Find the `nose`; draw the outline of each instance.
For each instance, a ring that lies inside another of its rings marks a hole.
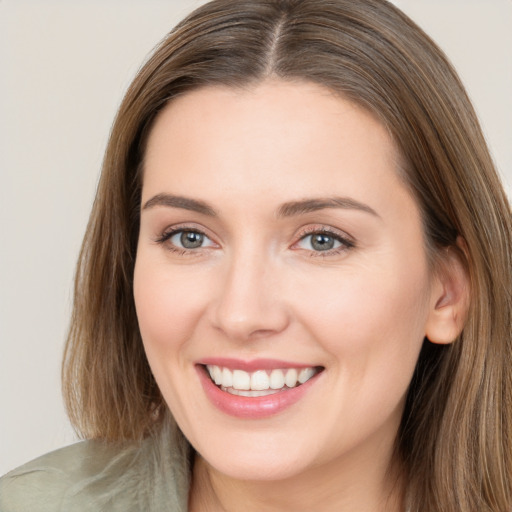
[[[254,251],[253,253],[243,252],[233,257],[222,273],[219,293],[213,307],[212,315],[214,327],[222,332],[231,339],[241,341],[266,337],[282,332],[289,323],[289,314],[280,284],[283,278],[278,266]]]

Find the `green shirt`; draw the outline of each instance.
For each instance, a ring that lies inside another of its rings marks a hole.
[[[189,465],[190,451],[181,434],[173,432],[168,426],[157,436],[148,438],[138,443],[111,444],[100,441],[84,441],[45,455],[10,472],[0,479],[0,512],[141,512],[186,512],[187,508],[190,474]]]

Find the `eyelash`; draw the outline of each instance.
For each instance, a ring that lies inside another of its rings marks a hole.
[[[327,257],[337,255],[348,250],[355,248],[356,244],[351,238],[342,235],[338,232],[326,226],[313,226],[305,229],[301,234],[298,241],[294,243],[292,247],[296,246],[307,238],[316,235],[325,235],[332,238],[336,241],[340,243],[339,247],[322,251],[303,249],[309,252],[309,257]],[[168,231],[164,231],[154,242],[162,245],[167,243],[171,238],[177,234],[186,232],[199,234],[211,241],[210,237],[203,231],[195,227],[185,226],[177,226]],[[198,255],[199,251],[206,247],[199,247],[195,249],[180,248],[172,244],[167,244],[167,249],[172,252],[180,256],[189,256]]]
[[[186,226],[176,226],[168,231],[164,231],[155,241],[157,243],[162,245],[166,244],[166,249],[180,256],[192,256],[197,255],[200,249],[205,249],[202,247],[195,249],[190,249],[178,247],[171,243],[167,244],[174,235],[181,233],[195,233],[201,235],[210,240],[211,240],[209,236],[204,232],[196,227]]]
[[[346,235],[342,235],[339,231],[333,229],[327,226],[314,226],[307,228],[302,232],[298,241],[293,245],[296,246],[308,237],[315,235],[325,235],[332,238],[336,241],[340,243],[339,247],[323,251],[308,250],[310,257],[324,257],[335,256],[356,247],[356,245],[354,241]]]

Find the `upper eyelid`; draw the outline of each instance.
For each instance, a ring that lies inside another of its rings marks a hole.
[[[312,226],[306,226],[297,236],[296,240],[291,247],[292,250],[303,250],[311,256],[314,257],[321,257],[326,258],[335,256],[357,247],[355,238],[342,230],[336,229],[331,226],[321,225],[314,225]],[[297,247],[305,238],[315,234],[326,234],[335,238],[340,243],[339,247],[334,248],[323,251],[316,251],[312,249],[308,249]]]
[[[345,231],[330,226],[324,225],[314,225],[312,226],[306,226],[300,230],[298,232],[296,236],[298,241],[307,236],[318,233],[327,233],[343,240],[355,243],[355,238]]]
[[[211,249],[213,245],[218,245],[218,243],[202,229],[194,227],[180,226],[175,226],[169,227],[162,231],[154,240],[155,243],[164,247],[168,250],[175,253],[179,253],[183,255],[197,255],[206,250]],[[202,235],[210,241],[212,245],[204,246],[200,246],[196,248],[191,248],[181,247],[171,242],[171,239],[180,232],[194,232]]]
[[[205,228],[194,224],[185,223],[183,224],[178,224],[167,227],[159,232],[161,233],[157,235],[157,238],[168,238],[177,233],[183,231],[197,232],[211,239],[213,238],[209,231]]]

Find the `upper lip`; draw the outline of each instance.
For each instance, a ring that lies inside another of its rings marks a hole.
[[[261,358],[249,360],[245,360],[234,358],[212,357],[208,358],[204,358],[198,361],[197,364],[206,366],[207,365],[213,365],[230,369],[236,369],[243,370],[247,372],[253,372],[259,370],[267,370],[293,368],[301,369],[302,368],[315,367],[320,366],[315,364],[307,364],[275,359]]]

